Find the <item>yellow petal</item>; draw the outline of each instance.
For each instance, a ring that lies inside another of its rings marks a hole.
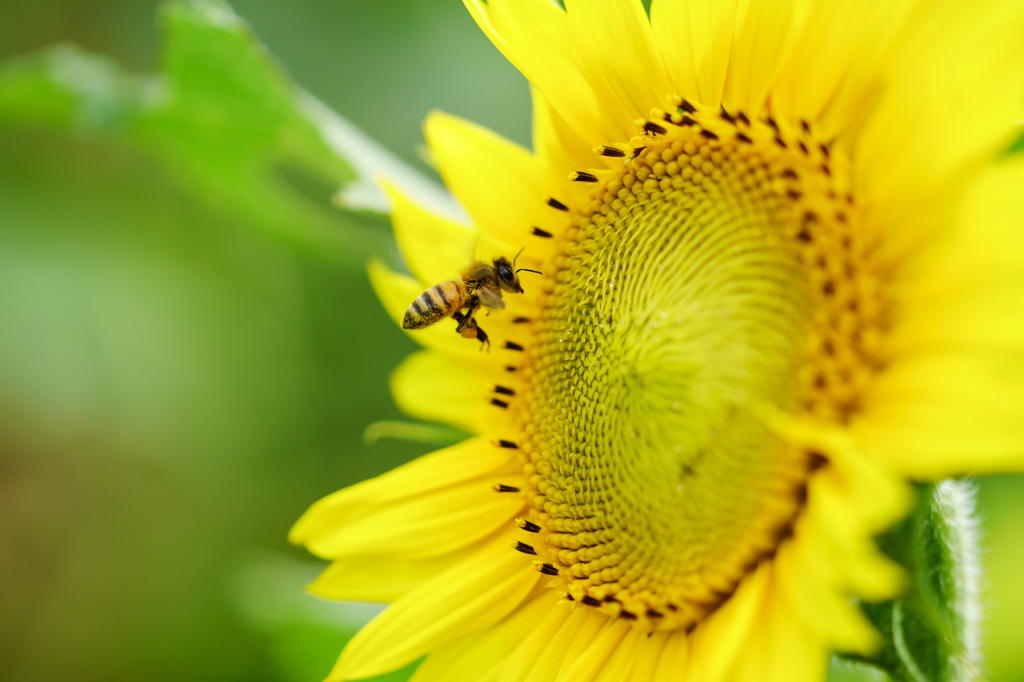
[[[613,92],[627,107],[634,119],[647,118],[652,108],[664,108],[667,96],[672,94],[672,87],[660,53],[657,48],[645,10],[640,0],[565,0],[566,10],[580,37],[580,42],[587,50],[587,58],[600,67]]]
[[[288,539],[295,544],[316,542],[345,524],[363,517],[384,505],[435,492],[476,480],[481,480],[489,474],[506,468],[514,463],[509,450],[497,448],[484,439],[472,439],[427,455],[379,476],[341,490],[318,501],[294,524]]]
[[[742,655],[742,648],[749,635],[766,594],[770,577],[770,564],[762,564],[754,572],[743,579],[733,596],[719,609],[697,627],[693,634],[689,665],[685,679],[691,682],[717,682],[724,680],[730,666],[737,657]]]
[[[934,353],[952,353],[961,355],[1018,352],[1024,347],[1024,281],[1013,270],[1024,269],[1024,264],[1002,264],[996,261],[1020,258],[1019,249],[1011,239],[996,247],[988,256],[971,262],[964,251],[956,264],[940,272],[929,282],[921,282],[922,286],[933,286],[930,291],[907,292],[899,295],[906,309],[886,341],[886,347],[893,361]],[[1020,357],[1011,361],[1010,365],[1019,365]]]
[[[641,661],[653,660],[655,654],[660,652],[655,645],[658,641],[651,642],[648,633],[635,628],[630,628],[596,676],[596,682],[622,682],[629,679]]]
[[[998,151],[1008,141],[1013,123],[1021,117],[1020,76],[1024,66],[1024,3],[995,0],[980,0],[966,9],[961,3],[943,0],[920,3],[902,35],[881,64],[876,83],[885,90],[853,150],[862,197],[878,211],[877,224],[895,258],[917,247],[919,239],[933,239],[936,229],[947,221],[960,192],[961,174]]]
[[[732,47],[724,94],[725,108],[730,111],[758,111],[766,101],[768,92],[792,51],[806,25],[814,0],[778,0],[771,2],[763,2],[756,0],[738,0],[736,30]]]
[[[675,86],[675,93],[693,101],[716,107],[721,103],[732,47],[735,26],[736,0],[653,0],[651,7],[651,21],[653,32]]]
[[[547,169],[550,187],[555,188],[571,184],[575,184],[573,199],[582,199],[588,191],[584,183],[565,183],[569,173],[575,170],[599,168],[606,166],[606,159],[594,153],[592,146],[577,134],[554,108],[537,88],[533,87],[531,91],[533,103],[533,141],[537,161],[540,166]],[[553,188],[552,193],[559,191]]]
[[[400,668],[444,644],[495,625],[519,607],[538,580],[538,575],[528,561],[509,547],[507,538],[501,537],[485,546],[477,553],[403,596],[361,630],[348,644],[328,678],[332,682],[364,678]]]
[[[499,473],[442,489],[364,509],[364,516],[348,520],[345,524],[306,543],[309,551],[326,558],[354,557],[363,554],[392,553],[411,558],[435,556],[460,549],[489,535],[512,520],[524,504],[520,494],[497,494],[492,487],[499,483],[521,485],[515,467],[509,467],[503,476]]]
[[[832,86],[835,90],[829,103],[821,112],[817,126],[821,133],[854,137],[870,116],[878,99],[890,85],[879,80],[894,44],[902,35],[920,3],[916,0],[867,0],[857,18],[845,17],[841,13],[844,6],[838,4],[834,17],[822,17],[829,22],[830,33],[837,33],[835,42],[821,48],[829,50],[837,66],[841,63],[841,53],[855,45],[848,59],[846,70]],[[805,53],[813,54],[813,47],[792,56],[786,74],[780,76],[779,84],[786,91],[780,95],[788,101],[803,102],[811,109],[818,96],[805,90],[799,83],[816,75],[821,79],[826,76],[814,67],[807,76],[800,75],[797,60]],[[803,42],[812,43],[817,40],[810,28],[804,33]],[[863,31],[863,39],[857,44],[857,28]],[[827,12],[829,3],[823,3],[816,8]],[[843,21],[852,22],[849,27],[842,26]],[[795,113],[801,116],[802,111],[798,108]]]
[[[848,598],[852,596],[844,588],[837,564],[837,558],[814,544],[826,540],[811,522],[801,518],[796,525],[796,541],[784,543],[777,552],[775,562],[779,589],[783,592],[802,622],[808,624],[829,646],[842,651],[852,651],[864,654],[874,653],[880,643],[878,634],[856,604]]]
[[[1024,158],[996,165],[981,176],[966,199],[961,224],[914,279],[899,290],[903,311],[888,340],[889,365],[865,400],[866,411],[853,426],[862,439],[901,470],[921,479],[957,474],[1017,470],[1024,466],[1024,421],[1019,416],[1024,408],[1024,285],[1019,274],[1024,270],[1024,240],[1019,229],[1024,222]]]
[[[550,0],[492,0],[486,4],[480,0],[463,0],[474,18],[495,45],[544,95],[568,123],[594,147],[610,142],[628,140],[636,129],[625,105],[620,102],[604,79],[599,67],[582,58],[583,50],[578,43],[575,31],[564,11]]]
[[[1024,420],[1020,417],[1024,408],[1024,356],[1019,350],[986,355],[950,352],[903,360],[890,366],[865,397],[865,403],[871,407],[852,425],[857,438],[895,468],[915,478],[928,480],[955,475],[1018,471],[1024,468]]]
[[[510,670],[506,672],[507,678],[500,682],[518,682],[523,679],[529,682],[555,682],[559,671],[569,658],[569,648],[589,621],[594,620],[594,614],[582,609],[570,609],[568,604],[560,605],[568,614],[554,633],[543,637],[543,646],[539,648],[539,657],[537,642],[529,646],[527,650],[534,655],[527,659],[521,659],[516,655],[510,663],[510,668],[517,668],[514,672]],[[596,620],[602,622],[606,619],[598,617]]]
[[[590,612],[578,606],[576,611],[581,611],[584,615],[582,624],[564,650],[563,660],[560,664],[556,680],[568,680],[569,670],[583,654],[587,651],[598,636],[607,626],[610,621],[609,617],[603,614]]]
[[[455,278],[472,260],[472,251],[475,235],[472,230],[455,222],[431,213],[404,195],[397,186],[386,180],[380,180],[380,184],[391,202],[392,224],[396,240],[410,270],[421,282],[436,283]]]
[[[817,134],[827,138],[845,131],[844,127],[850,124],[850,115],[858,113],[852,105],[843,116],[832,117],[835,126],[824,129],[819,120],[826,106],[833,101],[840,89],[853,87],[849,75],[851,71],[857,72],[866,59],[877,68],[877,56],[883,46],[888,46],[915,4],[912,0],[832,0],[813,4],[810,18],[772,90],[772,109],[790,114],[794,120],[814,121]],[[858,79],[858,96],[852,91],[845,94],[845,102],[856,96],[858,100],[863,97],[864,79]]]
[[[629,621],[617,619],[608,623],[592,642],[590,646],[580,654],[558,678],[558,682],[590,682],[595,679],[616,649],[633,628]]]
[[[741,656],[737,657],[733,679],[738,681],[755,680],[766,682],[820,682],[825,679],[828,668],[828,651],[801,620],[797,618],[782,594],[773,585],[757,618],[757,625],[753,630]]]
[[[950,277],[956,283],[965,278],[968,284],[985,283],[985,275],[1019,275],[1024,264],[1024,237],[1020,228],[1024,215],[1024,155],[1016,155],[988,167],[973,184],[965,200],[960,224],[950,243],[946,261],[930,277],[939,284]]]
[[[324,598],[336,600],[391,603],[417,586],[465,558],[474,548],[466,548],[453,553],[421,559],[398,557],[393,554],[383,555],[367,555],[335,561],[305,588],[308,592]]]
[[[1024,221],[1024,159],[1016,158],[993,167],[980,176],[967,196],[960,224],[952,235],[941,243],[913,278],[898,290],[902,311],[887,341],[888,366],[864,401],[866,409],[853,428],[870,447],[901,470],[917,478],[935,478],[955,474],[1018,470],[1024,466],[1024,421],[1019,416],[1024,408],[1024,285],[1019,274],[1024,270],[1024,243],[1020,228]]]
[[[675,633],[666,631],[656,631],[649,636],[647,644],[635,659],[635,664],[627,676],[623,678],[629,682],[657,682],[657,672],[659,664],[670,640]],[[678,667],[680,674],[684,668]]]
[[[537,626],[514,650],[502,667],[498,682],[522,682],[528,679],[532,680],[536,677],[530,673],[537,669],[537,664],[549,648],[552,641],[556,639],[564,639],[564,631],[577,629],[573,627],[577,621],[567,604],[556,604],[551,607],[545,617]]]
[[[563,605],[557,607],[558,595],[546,590],[489,629],[465,637],[434,649],[413,675],[410,682],[490,682],[497,679],[499,673],[506,668],[506,661],[515,649],[534,634],[555,608],[568,613],[568,608]]]
[[[524,641],[509,658],[502,671],[501,682],[554,682],[560,666],[565,659],[570,657],[566,648],[588,622],[588,616],[594,615],[581,609],[570,609],[568,604],[557,604],[555,612],[550,613],[540,628],[539,634],[530,637],[528,641]]]
[[[481,243],[477,247],[477,257],[484,261],[503,254],[510,258],[526,245],[528,253],[551,247],[552,240],[531,236],[532,227],[538,227],[551,234],[558,234],[568,225],[565,213],[552,208],[545,203],[552,190],[546,184],[545,170],[528,151],[484,128],[456,117],[434,111],[425,122],[425,135],[434,161],[446,184],[468,212],[478,230]]]
[[[690,639],[684,632],[678,631],[669,635],[657,663],[655,674],[653,678],[654,682],[680,682],[685,679],[689,663],[690,647]]]
[[[391,376],[391,389],[396,405],[404,412],[419,419],[450,424],[474,433],[483,430],[487,413],[500,409],[488,403],[496,382],[489,374],[458,360],[428,351],[421,351],[408,356]]]
[[[832,586],[839,592],[851,592],[868,601],[880,601],[891,598],[900,592],[906,582],[901,568],[882,554],[874,540],[875,534],[903,516],[908,505],[904,486],[891,480],[872,486],[866,479],[872,474],[858,476],[858,481],[842,470],[843,464],[833,455],[833,464],[812,477],[808,489],[806,537],[798,541],[818,543],[817,552],[835,564],[840,581]]]

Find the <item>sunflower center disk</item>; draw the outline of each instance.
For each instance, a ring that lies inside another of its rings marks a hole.
[[[856,210],[844,184],[845,174],[806,130],[789,134],[773,122],[748,124],[708,112],[679,112],[676,124],[655,125],[638,157],[596,184],[589,204],[578,208],[545,285],[546,299],[524,370],[525,395],[519,410],[533,505],[531,518],[541,529],[540,556],[559,572],[556,581],[576,602],[654,629],[689,628],[719,606],[758,562],[770,556],[785,537],[802,503],[806,478],[816,458],[775,438],[758,417],[765,406],[842,422],[856,412],[857,397],[878,363],[871,351],[883,318],[866,245],[857,243],[853,229]]]

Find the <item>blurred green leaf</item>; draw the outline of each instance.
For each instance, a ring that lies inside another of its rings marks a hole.
[[[884,671],[866,662],[849,660],[833,657],[828,674],[828,682],[891,682],[892,678]]]
[[[1020,131],[1020,126],[1018,126],[1018,135],[1014,143],[1009,148],[1007,153],[1010,154],[1020,153],[1020,152],[1024,151],[1024,131]]]
[[[369,140],[329,109],[298,88],[227,4],[216,0],[193,0],[168,4],[163,11],[164,44],[161,74],[147,77],[128,74],[111,60],[68,46],[56,46],[9,62],[0,68],[0,123],[56,124],[82,133],[119,139],[157,157],[166,165],[178,182],[219,211],[226,211],[297,246],[361,269],[368,255],[391,252],[393,241],[379,215],[329,209],[331,196],[338,187],[346,186],[341,196],[351,196],[354,208],[386,209],[369,175],[383,171],[425,196],[436,206],[452,205],[444,193]]]
[[[277,635],[252,628],[231,607],[224,590],[237,557],[261,546],[300,554],[286,544],[287,529],[312,501],[347,484],[381,473],[426,451],[407,442],[388,439],[367,450],[360,439],[368,422],[402,417],[388,395],[388,375],[413,346],[379,307],[363,271],[295,251],[238,219],[225,219],[183,191],[153,159],[106,140],[83,140],[59,131],[0,129],[0,421],[0,509],[0,573],[8,578],[0,592],[0,679],[7,681],[146,682],[284,682],[277,664]],[[318,680],[325,675],[348,635],[321,636]]]
[[[366,452],[359,439],[367,422],[398,417],[387,393],[387,375],[412,344],[386,318],[364,277],[366,257],[394,248],[387,224],[369,214],[331,208],[332,194],[357,184],[342,120],[295,86],[224,4],[179,1],[163,12],[165,42],[158,76],[134,76],[110,59],[58,46],[0,64],[0,319],[0,361],[3,511],[0,527],[0,572],[10,578],[0,594],[8,618],[0,618],[0,678],[13,681],[248,680],[252,682],[323,679],[350,634],[325,623],[291,621],[279,630],[260,629],[230,606],[225,574],[238,554],[256,546],[286,548],[286,529],[310,502],[342,485],[379,473],[423,451],[394,440]],[[360,157],[360,169],[380,161]],[[364,143],[364,157],[380,151]]]
[[[303,587],[314,579],[324,566],[319,562],[292,559],[282,554],[261,552],[245,560],[231,581],[231,589],[236,605],[246,621],[255,629],[266,633],[270,639],[270,652],[278,668],[288,681],[311,682],[325,678],[346,644],[362,627],[386,607],[381,604],[327,601],[303,591]],[[418,661],[400,669],[377,677],[369,678],[368,682],[405,682],[418,667]]]

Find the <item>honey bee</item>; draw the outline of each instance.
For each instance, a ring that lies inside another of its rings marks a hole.
[[[402,324],[403,329],[421,329],[434,324],[444,317],[453,317],[457,322],[456,332],[466,338],[475,338],[483,344],[489,345],[488,336],[477,323],[475,315],[480,307],[499,310],[506,307],[501,292],[524,293],[517,274],[523,271],[543,274],[536,271],[523,268],[514,269],[518,253],[511,263],[504,257],[495,258],[492,263],[474,262],[462,272],[459,278],[442,282],[427,290],[414,300],[405,313]]]

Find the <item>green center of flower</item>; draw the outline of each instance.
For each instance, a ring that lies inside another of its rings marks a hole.
[[[636,158],[596,184],[589,204],[579,208],[545,281],[546,300],[523,371],[524,395],[519,409],[533,510],[530,523],[540,528],[540,568],[556,578],[573,600],[654,628],[690,628],[725,601],[744,575],[778,548],[799,510],[814,456],[779,440],[763,423],[764,407],[836,420],[848,419],[874,363],[867,345],[880,324],[881,308],[873,289],[866,248],[856,245],[851,226],[852,203],[828,154],[807,132],[786,135],[774,122],[749,124],[711,114],[679,111],[676,120],[650,126]]]

